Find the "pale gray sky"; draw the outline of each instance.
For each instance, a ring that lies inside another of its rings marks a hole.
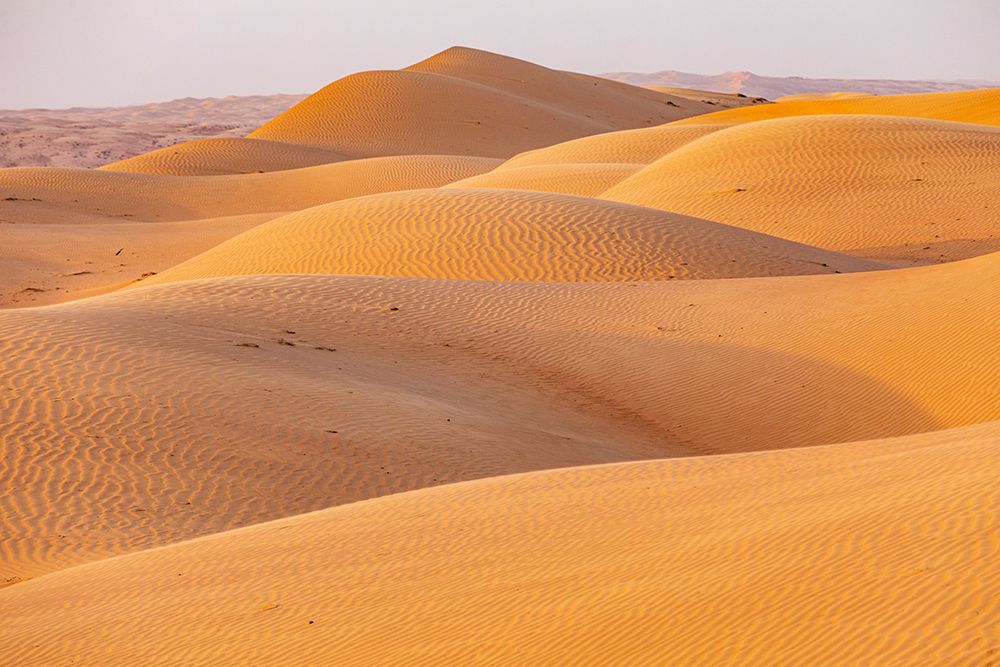
[[[435,0],[0,0],[0,108],[124,105],[182,97],[285,92],[309,92],[356,70],[403,67],[456,43],[499,52],[555,67],[587,72],[677,70],[705,73],[748,69],[762,74],[843,77],[1000,79],[1000,0],[684,0],[504,0],[496,2]]]

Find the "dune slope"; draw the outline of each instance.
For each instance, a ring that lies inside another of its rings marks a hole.
[[[695,123],[717,123],[728,125],[794,116],[839,114],[899,116],[1000,126],[1000,88],[893,95],[841,95],[831,98],[788,100],[776,104],[756,105],[719,111],[699,117]],[[681,120],[679,124],[692,121]]]
[[[65,570],[0,591],[6,621],[0,628],[0,651],[23,666],[66,662],[171,664],[211,662],[385,664],[592,662],[596,663],[885,664],[987,665],[1000,649],[994,623],[1000,611],[1000,545],[991,531],[997,506],[998,424],[930,435],[800,450],[580,468],[498,478],[386,497]]]
[[[248,135],[252,138],[316,146],[354,157],[423,153],[507,157],[525,150],[594,133],[658,124],[713,110],[710,106],[599,78],[548,69],[525,61],[457,46],[403,70],[362,72],[334,82]]]
[[[828,273],[878,269],[878,264],[710,222],[649,209],[582,197],[509,190],[475,189],[414,190],[352,199],[288,215],[249,231],[151,279],[153,283],[231,275],[318,273],[493,280],[549,281],[658,280]]]
[[[151,286],[58,306],[0,312],[1,412],[9,417],[0,427],[0,475],[13,489],[1,498],[3,579],[30,577],[75,563],[340,503],[438,483],[551,467],[657,457],[758,450],[884,437],[1000,419],[998,348],[1000,254],[942,266],[840,275],[647,283],[532,283],[326,276],[253,276]]]
[[[602,197],[709,219],[821,247],[875,258],[917,261],[943,261],[987,253],[1000,248],[997,217],[1000,205],[1000,130],[973,124],[873,116],[814,116],[772,120],[729,127],[686,144],[605,192]]]
[[[144,173],[186,176],[201,176],[275,171],[319,165],[344,160],[344,156],[334,152],[317,148],[262,140],[242,138],[210,138],[190,141],[160,149],[102,166],[101,170],[135,173]]]
[[[328,202],[380,192],[441,185],[492,169],[499,163],[496,159],[438,155],[411,155],[348,161],[276,172],[205,177],[185,177],[90,170],[18,168],[0,170],[0,217],[28,222],[54,222],[83,214],[102,217],[130,218],[149,221],[189,219],[255,213],[292,211]]]

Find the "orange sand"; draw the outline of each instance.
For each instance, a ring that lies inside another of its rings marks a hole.
[[[336,82],[249,134],[198,139],[93,169],[0,168],[0,464],[0,664],[879,664],[988,665],[1000,655],[1000,543],[997,522],[1000,425],[1000,143],[997,90],[893,97],[830,95],[767,104],[699,91],[654,91],[458,47],[400,71],[360,73]]]

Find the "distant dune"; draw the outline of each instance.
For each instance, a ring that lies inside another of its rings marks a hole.
[[[52,164],[78,141],[72,160],[88,160],[97,144],[137,148],[96,168],[33,166],[0,170],[0,664],[761,664],[981,665],[997,662],[1000,591],[997,472],[1000,466],[1000,89],[892,95],[802,92],[771,103],[740,93],[629,85],[457,46],[402,70],[354,73],[301,100],[244,100],[182,101],[135,110],[90,110],[91,130],[58,126],[50,112],[29,112],[15,144]],[[120,134],[122,113],[150,131],[225,117],[232,126],[171,145]]]
[[[520,151],[599,132],[660,124],[711,110],[708,104],[579,74],[553,70],[524,61],[472,49],[455,47],[402,70],[359,73],[334,82],[247,136],[251,138],[314,146],[355,157],[409,153],[471,154],[505,158]]]
[[[870,79],[830,79],[789,76],[785,77],[765,76],[746,71],[730,72],[714,75],[695,74],[671,70],[663,70],[649,73],[629,72],[617,72],[602,74],[606,78],[642,86],[691,88],[765,98],[771,100],[791,95],[850,92],[886,95],[931,92],[943,92],[995,87],[1000,87],[1000,81],[965,80],[961,81]]]
[[[188,140],[218,136],[239,137],[301,100],[303,95],[269,95],[198,99],[188,98],[167,102],[117,108],[93,108],[0,110],[0,167],[23,166],[94,167]]]

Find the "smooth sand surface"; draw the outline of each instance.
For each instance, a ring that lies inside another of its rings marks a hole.
[[[809,274],[875,270],[883,265],[715,223],[656,210],[581,197],[545,193],[487,189],[436,189],[384,194],[351,199],[284,216],[249,231],[151,279],[152,283],[221,276],[265,274],[320,274],[371,275],[486,280],[553,281],[661,280]]]
[[[66,664],[82,657],[90,664],[550,664],[818,664],[987,665],[996,658],[996,618],[1000,611],[1000,550],[995,531],[1000,433],[996,422],[956,431],[890,440],[746,455],[606,465],[491,479],[390,496],[69,569],[1,592],[6,622],[0,626],[0,651],[19,665]]]
[[[959,259],[1000,249],[1000,199],[996,193],[1000,177],[1000,129],[975,124],[863,115],[828,115],[793,117],[735,125],[691,141],[606,191],[601,197],[714,220],[813,245],[874,258],[922,262]]]
[[[1000,140],[996,91],[898,98],[838,97],[790,100],[713,113],[726,98],[695,91],[668,95],[459,47],[400,71],[362,73],[336,82],[245,138],[224,136],[182,144],[99,169],[0,168],[0,379],[0,665],[124,664],[989,664],[1000,659],[997,518],[1000,427]]]

